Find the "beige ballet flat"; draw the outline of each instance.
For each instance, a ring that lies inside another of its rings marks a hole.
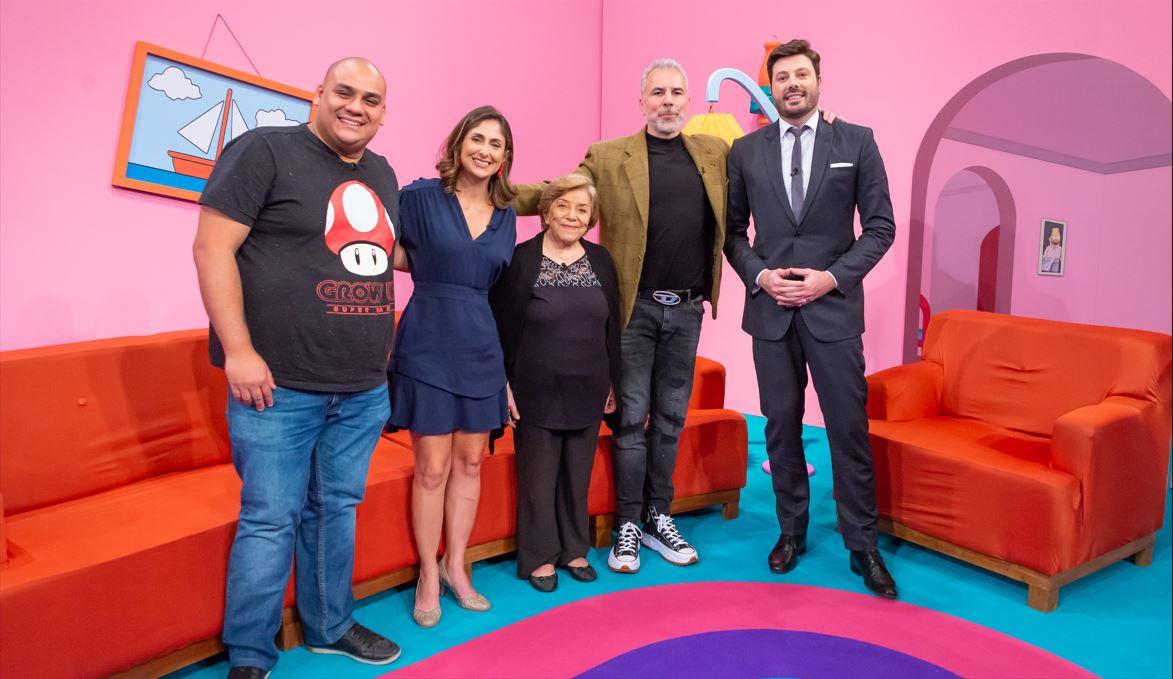
[[[413,608],[412,618],[419,626],[427,628],[433,627],[437,625],[441,617],[441,607],[439,603],[432,609],[426,610],[416,607]],[[441,583],[440,588],[440,595],[442,598],[443,592],[443,586]]]
[[[418,608],[414,608],[412,617],[416,624],[422,627],[429,628],[437,625],[441,617],[442,612],[441,608],[438,604],[436,607],[430,610],[425,610]]]
[[[443,589],[448,589],[461,608],[476,612],[484,612],[490,610],[491,606],[490,602],[483,596],[479,593],[475,593],[472,597],[460,597],[448,579],[445,561],[443,557],[439,561],[439,578],[441,586],[441,594],[443,594]]]

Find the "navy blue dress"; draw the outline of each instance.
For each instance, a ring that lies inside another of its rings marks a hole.
[[[487,432],[502,426],[508,419],[504,360],[495,322],[486,295],[509,264],[516,238],[516,214],[512,208],[495,210],[486,231],[473,240],[456,196],[445,192],[438,179],[420,179],[400,191],[400,231],[398,237],[408,256],[414,290],[396,330],[391,360],[391,426],[424,435],[446,434],[454,431]]]

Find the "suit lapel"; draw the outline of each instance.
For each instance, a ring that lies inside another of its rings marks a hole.
[[[805,195],[800,226],[810,212],[828,166],[830,153],[834,135],[834,127],[824,121],[820,121],[817,130],[814,147],[810,178]]]
[[[626,149],[627,155],[621,166],[626,177],[641,219],[645,234],[648,227],[650,195],[649,166],[648,161],[647,143],[644,129],[632,136]]]
[[[781,155],[781,145],[779,141],[780,129],[779,123],[772,123],[761,137],[764,148],[761,149],[765,156],[768,177],[778,196],[779,200],[790,223],[796,226],[796,220],[792,210],[786,189],[785,183],[790,176],[783,171]]]
[[[726,189],[724,185],[722,169],[719,165],[723,159],[705,149],[688,134],[682,134],[682,140],[686,150],[692,158],[702,179],[707,198],[715,216],[719,215],[718,223],[723,225],[726,194]]]

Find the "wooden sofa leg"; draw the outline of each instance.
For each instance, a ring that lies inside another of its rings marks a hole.
[[[1055,586],[1051,583],[1044,584],[1032,584],[1028,585],[1028,605],[1032,608],[1047,613],[1054,611],[1058,603],[1059,587]]]
[[[598,515],[590,518],[592,541],[592,546],[596,548],[602,548],[609,547],[611,543],[612,518],[608,515]]]
[[[304,642],[299,618],[298,618],[295,608],[285,608],[282,612],[282,623],[277,638],[277,645],[280,650],[285,651],[301,646]]]
[[[473,563],[465,563],[464,566],[465,573],[471,582],[472,577]]]
[[[1150,543],[1148,546],[1133,555],[1132,559],[1135,565],[1141,567],[1146,567],[1152,564],[1154,556],[1154,544]]]
[[[739,515],[739,498],[726,503],[722,507],[722,515],[724,520],[729,520],[736,519]]]

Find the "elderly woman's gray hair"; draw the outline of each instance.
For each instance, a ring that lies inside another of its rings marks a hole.
[[[578,173],[573,173],[559,178],[551,182],[544,187],[539,201],[538,212],[544,228],[546,227],[545,217],[553,203],[559,198],[566,194],[579,189],[585,189],[590,197],[591,205],[591,214],[587,225],[588,229],[593,227],[599,222],[599,211],[597,195],[597,191],[591,179]]]

